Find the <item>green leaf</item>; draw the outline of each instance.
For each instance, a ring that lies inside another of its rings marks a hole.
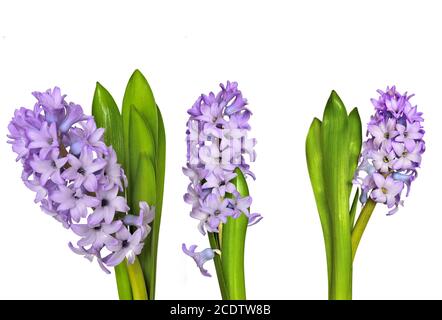
[[[312,122],[306,140],[306,152],[307,164],[311,183],[323,232],[325,246],[326,252],[329,287],[331,286],[332,258],[332,239],[330,215],[327,200],[327,196],[324,188],[325,184],[324,180],[323,161],[324,163],[321,146],[321,121],[316,118]]]
[[[111,145],[117,154],[118,162],[124,166],[124,160],[125,160],[123,135],[122,118],[118,108],[111,94],[97,81],[92,104],[92,111],[97,127],[103,128],[105,129],[104,138],[106,145]],[[127,267],[125,261],[115,267],[115,273],[119,297],[122,300],[132,300],[132,291]]]
[[[356,215],[357,206],[359,197],[359,187],[356,191],[356,192],[353,199],[350,211],[350,226],[352,230],[353,228]]]
[[[151,89],[146,79],[139,70],[135,70],[128,82],[123,100],[122,116],[125,145],[125,153],[128,160],[125,169],[127,173],[129,182],[128,193],[132,203],[130,205],[133,210],[138,210],[137,200],[142,192],[138,190],[140,185],[148,189],[145,196],[149,198],[149,193],[152,200],[147,202],[155,207],[156,213],[151,232],[146,240],[141,260],[148,288],[150,300],[155,298],[155,285],[157,252],[164,188],[166,140],[164,126],[161,114],[157,106]],[[140,167],[148,171],[153,180],[143,182],[139,175]],[[139,165],[140,155],[143,155],[143,164]],[[145,165],[148,159],[150,165]]]
[[[118,107],[110,93],[97,81],[92,104],[92,111],[97,127],[103,128],[105,129],[104,140],[107,145],[111,145],[117,154],[118,161],[120,164],[124,164],[124,146],[122,120]]]
[[[117,286],[120,301],[121,300],[132,300],[132,290],[129,275],[128,273],[126,261],[124,261],[118,265],[114,267]]]
[[[350,113],[348,117],[348,121],[349,153],[349,193],[351,192],[352,182],[354,175],[358,162],[361,150],[362,140],[362,126],[359,114],[357,108],[354,108]]]
[[[329,296],[333,299],[351,299],[352,273],[351,232],[350,224],[349,205],[349,158],[348,118],[345,106],[335,91],[332,91],[324,111],[321,134],[322,137],[321,142],[323,154],[323,165],[325,188],[327,195],[328,208],[330,213],[333,239],[332,244],[332,291]]]
[[[129,142],[129,151],[127,159],[128,159],[129,168],[128,177],[130,193],[135,192],[135,184],[137,180],[137,174],[138,163],[141,154],[145,154],[149,158],[152,163],[155,163],[155,145],[153,135],[141,113],[139,112],[137,107],[131,106],[129,110],[130,114]],[[139,204],[131,202],[131,209],[135,208]],[[152,189],[156,189],[156,185],[154,185]],[[149,203],[155,205],[155,203]]]
[[[135,70],[129,80],[124,94],[122,111],[124,135],[127,158],[129,153],[129,145],[128,141],[129,139],[130,117],[130,110],[132,106],[136,106],[141,115],[146,121],[155,141],[155,146],[158,139],[158,118],[156,105],[152,91],[146,79],[139,70]]]
[[[248,224],[248,219],[243,213],[237,218],[228,217],[226,223],[222,227],[222,242],[221,246],[222,250],[222,262],[224,273],[224,277],[229,299],[232,300],[246,300],[246,293],[244,271],[244,255],[246,232]],[[234,170],[237,175],[232,181],[242,198],[249,195],[249,192],[246,180],[242,172],[238,167]]]
[[[130,177],[130,173],[129,154],[129,144],[130,136],[129,138],[130,121],[130,117],[131,111],[134,107],[134,105],[128,105],[124,106],[123,104],[122,111],[122,115],[123,133],[124,151],[125,159],[127,159],[125,162],[123,167],[128,178],[129,181]]]
[[[155,167],[148,153],[142,152],[139,156],[137,163],[138,165],[136,172],[132,196],[132,201],[134,209],[133,214],[139,214],[139,201],[146,201],[150,206],[156,204],[156,190]],[[143,271],[147,286],[149,299],[154,299],[152,287],[153,289],[155,285],[155,266],[156,260],[151,249],[152,245],[152,231],[146,238],[144,247],[140,257],[140,261]],[[156,217],[154,219],[155,222]]]
[[[151,258],[152,262],[151,271],[153,279],[151,280],[150,285],[151,299],[155,299],[155,289],[156,267],[157,256],[160,227],[162,210],[164,186],[166,159],[166,140],[164,124],[161,113],[157,106],[158,124],[158,142],[156,146],[156,210],[155,217],[152,228],[151,237],[152,237],[151,244]]]
[[[155,174],[155,168],[151,159],[144,151],[139,156],[137,163],[138,164],[134,181],[134,187],[132,195],[132,201],[134,205],[135,214],[138,214],[139,210],[139,202],[142,201],[148,202],[149,206],[156,204],[156,191],[155,187],[156,183]]]
[[[160,111],[158,107],[157,113],[158,115],[158,142],[156,146],[156,168],[157,182],[156,186],[157,192],[157,212],[161,213],[163,199],[164,187],[165,172],[166,162],[166,138],[164,125],[162,116]]]
[[[148,300],[148,295],[146,287],[145,279],[144,278],[143,273],[138,257],[135,257],[134,263],[128,263],[126,259],[122,262],[127,264],[127,268],[129,276],[132,286],[133,300]]]

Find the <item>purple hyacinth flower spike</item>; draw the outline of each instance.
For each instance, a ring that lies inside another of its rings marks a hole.
[[[368,138],[364,143],[359,165],[356,171],[354,183],[361,187],[361,201],[364,205],[370,198],[377,203],[386,204],[389,209],[389,215],[397,212],[398,206],[403,204],[402,194],[403,188],[407,188],[406,196],[408,196],[411,183],[415,179],[422,160],[422,155],[425,151],[425,143],[423,139],[425,132],[422,125],[423,120],[422,113],[417,111],[417,107],[412,105],[410,100],[414,95],[402,94],[397,91],[396,87],[392,86],[383,91],[378,89],[379,97],[371,100],[376,110],[368,125]]]
[[[187,151],[187,162],[182,172],[191,180],[183,197],[185,202],[191,205],[190,216],[198,221],[197,228],[201,234],[219,234],[222,225],[227,223],[228,218],[237,219],[241,216],[247,217],[249,226],[256,224],[263,218],[259,213],[251,213],[249,208],[252,204],[252,196],[241,196],[234,182],[238,175],[236,170],[239,169],[241,174],[250,176],[254,178],[247,161],[254,162],[256,158],[255,146],[256,139],[248,138],[248,133],[251,128],[248,122],[252,113],[247,107],[247,101],[243,96],[236,82],[229,82],[225,85],[220,83],[221,90],[217,93],[202,94],[188,111],[189,116],[186,133]],[[183,251],[195,260],[203,275],[208,276],[208,271],[202,267],[204,263],[214,258],[214,250],[206,249],[200,252],[195,252],[196,246],[192,246],[188,249],[183,244]]]
[[[112,147],[107,147],[103,140],[104,128],[97,128],[94,118],[84,114],[81,106],[74,103],[65,101],[66,95],[62,95],[60,88],[56,87],[52,90],[32,93],[38,101],[32,109],[21,108],[15,111],[14,116],[9,125],[9,142],[23,166],[22,180],[27,187],[36,193],[35,202],[40,204],[42,210],[80,237],[75,246],[70,242],[69,246],[72,251],[90,260],[96,259],[99,265],[108,274],[107,267],[114,266],[126,259],[132,264],[136,257],[141,252],[145,239],[151,230],[150,224],[154,218],[155,209],[144,202],[140,202],[140,216],[128,215],[129,208],[124,197],[119,194],[127,185],[127,179]]]

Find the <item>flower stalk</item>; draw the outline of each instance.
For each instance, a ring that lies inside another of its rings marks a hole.
[[[375,208],[376,202],[371,199],[369,199],[363,207],[359,215],[356,223],[353,229],[351,237],[352,247],[352,260],[354,260],[358,246],[366,227]]]

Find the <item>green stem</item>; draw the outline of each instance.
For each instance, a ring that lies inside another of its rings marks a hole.
[[[375,208],[376,204],[376,202],[371,199],[369,199],[366,203],[362,209],[360,214],[354,227],[351,238],[352,248],[352,259],[353,261],[360,241],[365,229],[372,214]]]
[[[127,268],[131,284],[133,297],[134,300],[148,300],[148,296],[145,284],[143,273],[138,257],[136,257],[134,262],[133,264],[127,263]]]
[[[116,279],[119,298],[121,300],[132,300],[132,291],[129,277],[126,263],[124,260],[123,262],[116,266],[115,267],[115,273]]]
[[[214,258],[214,262],[218,280],[220,290],[221,294],[223,300],[228,300],[228,294],[225,282],[224,275],[222,267],[222,258],[220,255],[216,254]],[[221,250],[218,233],[215,233],[209,232],[208,235],[209,240],[211,248],[215,250]]]

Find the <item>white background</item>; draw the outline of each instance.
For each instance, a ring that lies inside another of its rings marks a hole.
[[[404,207],[395,216],[387,217],[385,206],[377,208],[362,240],[354,265],[354,299],[379,299],[442,298],[442,218],[440,206],[440,191],[442,59],[441,31],[442,26],[440,1],[368,1],[364,4],[354,1],[206,1],[4,1],[0,3],[0,162],[0,298],[115,299],[117,294],[113,275],[106,275],[97,266],[70,252],[66,244],[77,237],[48,217],[33,202],[33,195],[20,180],[20,167],[6,142],[6,128],[15,108],[34,105],[30,92],[59,85],[70,101],[79,102],[89,113],[96,80],[100,81],[121,105],[126,82],[134,69],[139,68],[147,77],[164,116],[167,136],[167,169],[164,205],[158,261],[158,299],[219,299],[216,277],[203,278],[192,261],[180,251],[181,242],[207,247],[207,240],[198,233],[195,220],[188,216],[189,206],[181,200],[188,182],[181,169],[185,162],[185,133],[186,111],[201,93],[218,89],[218,84],[229,79],[238,81],[254,115],[251,121],[254,136],[258,139],[258,158],[253,167],[258,179],[250,184],[254,200],[253,208],[265,216],[261,223],[249,229],[247,238],[246,269],[248,297],[252,299],[325,299],[328,294],[322,233],[305,165],[304,142],[312,117],[322,117],[323,108],[331,90],[336,89],[348,108],[358,105],[364,124],[373,111],[369,99],[376,96],[375,90],[395,83],[400,90],[417,93],[413,101],[424,111],[427,147],[422,168]],[[207,267],[214,274],[214,268],[211,262]]]

